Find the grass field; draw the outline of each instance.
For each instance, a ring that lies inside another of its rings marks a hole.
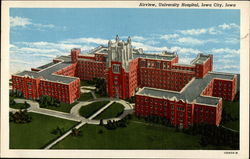
[[[96,117],[94,118],[97,119],[106,119],[116,117],[122,113],[124,109],[124,106],[122,104],[116,103],[114,103],[111,105],[100,114]]]
[[[224,126],[232,129],[235,130],[239,131],[239,120],[235,120],[237,121],[230,121],[222,125],[224,125]]]
[[[29,113],[32,117],[32,122],[25,124],[16,124],[11,122],[10,125],[10,149],[39,149],[43,148],[52,141],[56,139],[58,136],[51,133],[51,131],[52,131],[58,127],[62,128],[66,131],[68,130],[76,124],[76,122],[57,118],[44,115],[42,115],[34,113]]]
[[[80,83],[81,86],[96,86],[94,84],[90,84],[85,80],[81,80]]]
[[[107,95],[105,96],[104,96],[100,94],[95,92],[95,94],[97,98],[101,98],[108,97]]]
[[[233,118],[239,118],[239,101],[231,101],[233,102],[229,101],[223,101],[223,109],[225,109],[227,113],[230,113],[231,114]]]
[[[81,107],[80,111],[80,115],[86,118],[90,117],[90,116],[100,109],[108,103],[110,102],[108,101],[102,101],[98,102],[95,102],[90,104],[86,106]]]
[[[131,121],[126,128],[118,128],[114,130],[108,130],[102,126],[96,125],[86,125],[81,128],[80,129],[83,135],[79,137],[75,137],[69,136],[54,146],[53,149],[180,149],[190,150],[195,149],[231,149],[226,147],[215,147],[210,145],[206,147],[202,147],[199,143],[200,139],[200,136],[194,136],[185,134],[181,132],[175,132],[174,128],[167,127],[160,125],[150,124],[142,122],[135,121]],[[102,133],[99,132],[102,131]]]
[[[19,109],[25,109],[30,107],[30,105],[27,107],[25,107],[24,103],[17,103],[14,105],[10,105],[10,108]]]
[[[232,129],[240,131],[239,130],[239,116],[240,118],[239,113],[240,110],[239,105],[239,101],[223,101],[223,110],[224,108],[226,112],[230,114],[231,114],[232,117],[236,119],[237,120],[227,122],[224,124],[223,124],[224,126]]]
[[[64,112],[69,113],[72,107],[76,105],[77,104],[79,103],[77,102],[75,102],[71,104],[64,103],[60,103],[59,107],[51,106],[46,107],[46,109],[48,109]]]
[[[93,97],[91,93],[81,93],[80,98],[79,97],[78,101],[86,101],[92,99],[93,99]]]

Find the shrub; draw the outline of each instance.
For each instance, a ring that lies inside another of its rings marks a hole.
[[[31,122],[32,118],[28,113],[26,109],[24,110],[20,110],[17,112],[13,113],[9,113],[10,117],[10,122],[19,123],[27,123]]]

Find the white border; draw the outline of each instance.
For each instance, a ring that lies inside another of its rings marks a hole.
[[[238,152],[238,154],[224,154],[224,152],[231,152],[233,151],[215,150],[217,151],[211,150],[156,150],[158,151],[150,150],[107,150],[8,150],[9,141],[8,104],[8,94],[9,86],[8,86],[9,70],[9,8],[14,7],[39,8],[43,7],[46,8],[138,8],[140,1],[78,1],[80,2],[72,1],[3,1],[2,4],[1,31],[2,29],[1,40],[2,44],[1,51],[1,115],[1,157],[48,157],[52,158],[56,157],[71,158],[83,157],[88,158],[96,157],[105,158],[118,158],[122,157],[133,158],[178,158],[248,158],[249,154],[249,99],[249,1],[230,1],[227,3],[233,3],[237,5],[235,8],[224,8],[214,7],[206,8],[202,7],[196,8],[184,8],[188,9],[240,9],[241,20],[241,31],[240,62],[241,83],[240,104],[240,150],[232,152]],[[226,1],[205,1],[208,3],[220,3],[225,5]],[[180,1],[163,1],[169,3],[183,3]],[[201,3],[203,2],[191,1],[182,1],[186,3]],[[161,9],[167,9],[172,7],[161,7]],[[152,3],[158,3],[158,1],[152,1]],[[149,7],[139,7],[142,8],[151,8]],[[145,1],[147,4],[149,1]],[[182,7],[179,7],[180,10]]]

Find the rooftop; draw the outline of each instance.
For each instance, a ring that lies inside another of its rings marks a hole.
[[[218,103],[220,98],[215,97],[201,96],[202,91],[203,91],[212,80],[216,78],[231,80],[234,78],[234,74],[227,74],[215,72],[209,72],[204,78],[198,79],[200,78],[195,78],[189,82],[182,92],[173,91],[169,90],[157,89],[148,87],[144,87],[141,91],[137,92],[138,95],[152,96],[156,97],[160,97],[172,100],[176,99],[177,100],[182,100],[190,103],[194,101],[195,99],[197,103],[199,103],[208,105],[212,105],[216,106]]]
[[[62,69],[71,65],[71,63],[67,62],[70,60],[70,56],[61,56],[55,59],[57,59],[63,60],[62,62],[56,63],[51,63],[41,66],[43,68],[42,70],[37,72],[33,71],[24,71],[16,74],[16,75],[21,76],[28,76],[34,78],[41,78],[45,80],[49,80],[49,81],[65,83],[67,84],[77,79],[77,77],[73,77],[67,76],[58,75],[54,74],[56,72]]]
[[[173,59],[178,55],[174,54],[162,54],[164,53],[159,54],[145,53],[133,53],[133,57],[136,58],[145,58],[154,59],[169,60],[171,61]]]
[[[55,64],[54,62],[50,62],[50,63],[37,67],[37,69],[44,69],[51,66]]]
[[[200,53],[191,63],[192,64],[203,64],[208,58],[209,60],[209,55],[205,55]]]

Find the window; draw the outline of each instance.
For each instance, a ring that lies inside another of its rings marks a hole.
[[[118,64],[113,64],[113,69],[112,67],[113,73],[120,73],[120,65]]]

